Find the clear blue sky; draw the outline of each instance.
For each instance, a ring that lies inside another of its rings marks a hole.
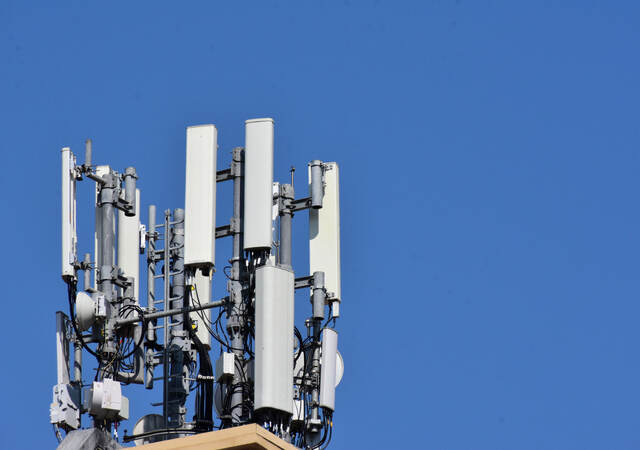
[[[67,295],[59,274],[59,149],[68,144],[81,155],[85,137],[94,138],[94,162],[137,167],[144,206],[155,202],[160,210],[183,205],[185,126],[215,122],[220,132],[219,168],[229,164],[231,147],[243,144],[243,120],[271,115],[276,121],[276,177],[286,181],[290,164],[302,169],[310,159],[337,160],[341,166],[343,317],[338,324],[347,373],[338,389],[333,448],[524,449],[640,449],[640,262],[640,124],[640,13],[637,2],[390,1],[186,2],[24,2],[0,2],[0,112],[2,157],[3,319],[0,333],[5,347],[1,373],[3,448],[54,448],[55,440],[47,417],[55,377],[54,312],[65,307]],[[90,185],[82,184],[79,202],[80,252],[91,250]],[[306,218],[296,216],[295,267],[300,275],[307,273]],[[152,411],[142,400],[131,409],[135,417]],[[298,313],[309,307],[303,297],[297,301]],[[229,246],[220,245],[217,259],[222,261]],[[230,213],[221,206],[220,224]],[[295,186],[302,192],[303,169]],[[218,273],[216,292],[223,291]]]

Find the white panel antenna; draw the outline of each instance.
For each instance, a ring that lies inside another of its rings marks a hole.
[[[135,216],[130,217],[126,215],[124,211],[119,210],[118,215],[118,241],[117,252],[118,264],[126,277],[132,277],[134,280],[133,296],[136,304],[139,304],[139,277],[140,255],[139,251],[140,245],[140,190],[136,188],[136,207]]]
[[[321,369],[320,394],[319,401],[319,406],[335,410],[335,398],[336,376],[337,351],[338,335],[336,331],[326,327],[322,332],[322,346]]]
[[[75,157],[68,146],[61,150],[62,158],[62,269],[61,273],[63,278],[75,278],[75,273],[74,264],[76,260],[76,248],[77,244],[76,225],[76,190],[75,167]]]
[[[69,356],[69,343],[66,334],[66,318],[64,314],[58,311],[56,314],[56,345],[57,367],[57,384],[68,384],[70,381]]]
[[[272,245],[272,212],[273,196],[272,191],[273,171],[274,133],[274,123],[272,118],[251,119],[245,122],[245,169],[244,178],[245,182],[244,203],[244,250],[270,249]]]
[[[260,267],[256,270],[255,305],[255,387],[254,404],[256,410],[263,408],[269,408],[292,413],[293,383],[294,313],[294,274],[290,271],[277,266],[266,265]]]
[[[185,266],[200,267],[207,271],[215,265],[216,192],[217,148],[217,130],[215,125],[208,125],[192,126],[187,128],[186,147],[185,223]]]
[[[309,246],[310,258],[310,274],[319,271],[325,272],[325,287],[327,291],[327,301],[337,300],[333,304],[333,317],[339,317],[339,303],[341,299],[340,238],[340,213],[339,190],[339,168],[336,162],[330,162],[324,164],[324,195],[322,209],[310,209],[309,218],[310,242]],[[309,184],[311,188],[311,168],[309,174]]]

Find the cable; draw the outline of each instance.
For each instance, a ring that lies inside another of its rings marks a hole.
[[[195,332],[192,325],[190,314],[186,312],[183,315],[183,319],[187,325],[190,336],[198,352],[200,362],[199,373],[205,378],[198,381],[198,391],[196,397],[196,428],[203,431],[210,431],[213,427],[214,423],[213,418],[213,398],[214,394],[213,381],[213,371],[211,361],[207,350]],[[189,306],[191,297],[189,289],[185,296],[186,306]]]

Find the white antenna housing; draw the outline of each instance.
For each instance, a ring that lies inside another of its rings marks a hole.
[[[319,403],[321,407],[328,408],[335,411],[335,395],[336,379],[337,349],[338,335],[335,330],[328,328],[324,328],[322,332],[322,346],[321,369],[321,375]]]
[[[245,168],[244,179],[245,183],[244,202],[244,250],[270,249],[272,245],[272,212],[273,196],[272,191],[273,171],[274,135],[274,122],[272,118],[249,119],[245,123]]]
[[[333,317],[339,317],[339,302],[341,298],[340,241],[340,213],[339,190],[339,168],[336,162],[325,163],[324,176],[324,194],[322,208],[318,209],[310,209],[309,220],[310,242],[309,246],[310,262],[310,274],[319,271],[325,272],[325,286],[327,293],[327,301],[337,300],[333,305]],[[311,173],[309,169],[309,184],[311,188]]]
[[[66,334],[66,317],[62,312],[58,311],[56,314],[56,339],[57,373],[57,384],[68,384],[70,381],[69,354],[69,343]]]
[[[216,213],[217,129],[213,124],[188,127],[186,137],[186,170],[185,203],[185,266],[199,267],[207,271],[215,265],[215,237]]]
[[[293,360],[294,338],[294,275],[291,271],[271,265],[265,265],[256,269],[255,305],[255,386],[254,405],[255,409],[268,408],[276,409],[291,414],[293,410]]]
[[[75,157],[68,146],[61,150],[62,158],[62,269],[61,273],[63,278],[74,278],[75,274],[74,263],[76,259],[76,247],[77,243],[76,226],[76,183],[74,169],[75,171]]]
[[[134,299],[136,304],[139,304],[139,277],[140,255],[139,251],[140,245],[140,190],[136,188],[136,207],[135,216],[128,216],[120,209],[118,213],[118,251],[117,249],[118,265],[127,277],[133,277],[134,281]]]

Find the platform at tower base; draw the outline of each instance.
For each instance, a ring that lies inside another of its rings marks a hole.
[[[224,449],[245,450],[297,450],[297,448],[283,440],[261,427],[255,424],[241,426],[227,429],[199,434],[191,436],[138,446],[133,448],[144,450],[220,450]]]

